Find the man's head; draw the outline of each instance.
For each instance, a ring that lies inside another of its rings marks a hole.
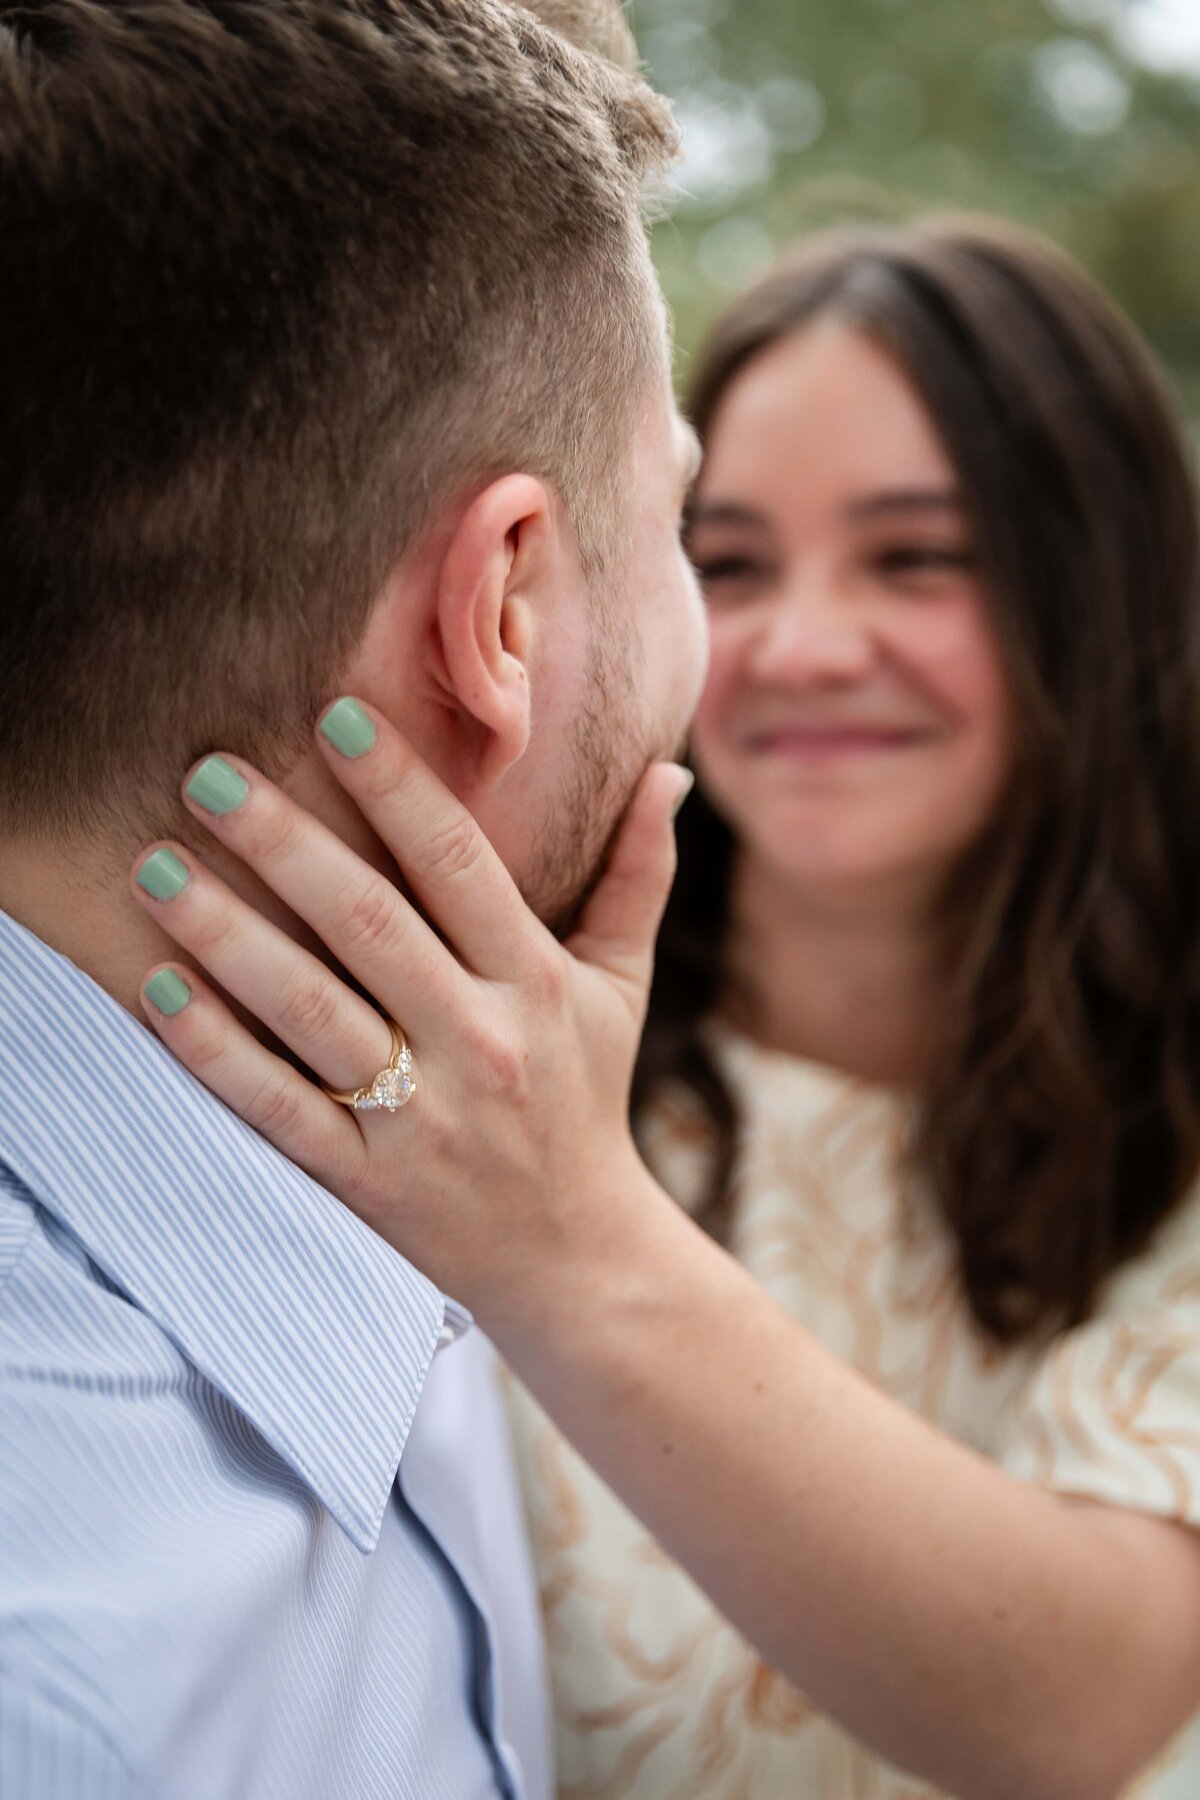
[[[0,352],[0,834],[147,834],[172,823],[163,803],[194,754],[230,746],[277,774],[301,771],[314,715],[337,690],[357,685],[411,729],[508,842],[507,854],[548,913],[573,897],[538,864],[537,833],[555,837],[591,755],[587,861],[645,757],[669,747],[694,686],[695,653],[678,647],[680,616],[694,603],[668,541],[675,457],[661,318],[638,208],[642,181],[671,147],[670,121],[643,83],[498,0],[51,0],[37,8],[0,0],[0,266],[7,321]],[[654,590],[642,617],[633,606],[634,581],[665,583],[676,641],[655,645]],[[567,28],[587,16],[586,0],[547,0]],[[510,679],[529,688],[523,725],[508,702]],[[525,744],[541,740],[540,767],[523,769]],[[608,50],[623,42],[610,15]]]

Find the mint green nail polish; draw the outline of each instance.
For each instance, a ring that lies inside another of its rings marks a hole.
[[[241,775],[229,763],[219,756],[209,756],[196,770],[187,784],[185,792],[196,804],[213,815],[222,816],[236,810],[244,801],[248,792],[248,785]]]
[[[181,1012],[191,999],[191,990],[174,970],[164,969],[155,973],[145,984],[144,993],[154,1007],[164,1015],[173,1016]]]
[[[178,895],[188,884],[190,873],[185,864],[169,849],[159,849],[148,857],[137,872],[136,881],[140,887],[158,901],[169,901]]]
[[[358,702],[351,698],[344,698],[337,701],[320,722],[319,729],[342,755],[352,759],[361,756],[373,747],[378,736],[375,727]]]

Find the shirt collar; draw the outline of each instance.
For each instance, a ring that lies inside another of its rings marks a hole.
[[[79,969],[0,911],[0,1155],[51,1214],[75,1235],[94,1262],[149,1315],[205,1377],[241,1410],[364,1552],[373,1547],[446,1311],[441,1292],[332,1197],[243,1124],[172,1058],[166,1048]]]

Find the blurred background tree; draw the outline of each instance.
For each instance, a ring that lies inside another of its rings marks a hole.
[[[685,358],[725,302],[782,247],[809,229],[838,220],[895,220],[929,207],[986,209],[1035,226],[1081,258],[1131,312],[1176,377],[1189,417],[1200,422],[1200,0],[635,0],[631,18],[655,85],[674,98],[685,135],[671,217],[656,228],[655,250]]]

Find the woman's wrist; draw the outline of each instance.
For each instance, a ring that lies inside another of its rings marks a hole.
[[[540,1355],[546,1345],[601,1330],[618,1310],[627,1326],[656,1312],[675,1229],[692,1229],[675,1204],[650,1173],[631,1139],[596,1156],[581,1153],[566,1187],[536,1210],[537,1225],[512,1232],[503,1251],[480,1275],[476,1294],[466,1297],[482,1326],[517,1368]]]

